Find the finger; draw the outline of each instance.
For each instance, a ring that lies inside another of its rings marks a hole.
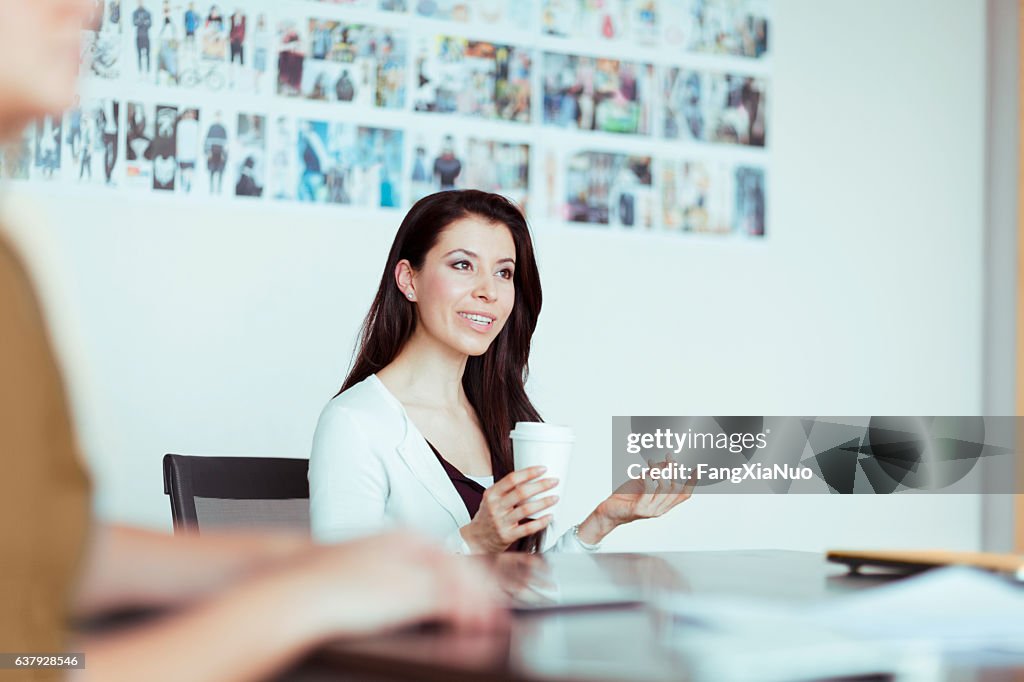
[[[664,492],[668,495],[675,495],[680,493],[682,488],[682,481],[676,478],[670,478],[666,483]]]
[[[446,615],[453,626],[461,629],[477,631],[488,626],[494,618],[497,605],[496,597],[489,590],[492,580],[489,576],[480,571],[481,567],[474,565],[472,559],[465,557],[446,557],[446,561],[437,568],[443,573],[447,592],[444,598],[449,607]]]
[[[677,495],[673,497],[672,507],[675,506],[690,499],[691,493],[685,492]]]
[[[519,505],[512,510],[509,514],[510,519],[517,522],[522,519],[532,517],[537,513],[552,506],[558,502],[559,498],[557,495],[551,495],[535,501]]]
[[[557,583],[551,580],[538,576],[534,576],[531,580],[529,584],[530,589],[549,592],[557,588]]]
[[[441,568],[445,571],[450,604],[449,616],[451,625],[459,629],[468,630],[473,627],[474,614],[471,603],[473,599],[471,594],[472,590],[471,586],[465,584],[461,578],[464,572],[457,564]],[[481,602],[480,607],[485,609],[485,604]]]
[[[690,497],[692,493],[695,484],[688,481],[678,483],[674,492],[685,499]]]
[[[559,480],[555,478],[546,478],[538,481],[534,481],[523,485],[519,485],[507,494],[503,496],[503,505],[509,508],[517,506],[520,503],[538,494],[558,486]]]
[[[661,479],[657,487],[656,492],[660,495],[668,495],[676,492],[675,487],[679,482],[677,478],[673,476]],[[665,460],[661,464],[662,469],[666,476],[673,472],[671,468],[672,464],[671,454],[668,454]]]
[[[679,485],[675,491],[669,496],[670,500],[670,504],[668,508],[671,508],[685,501],[690,498],[690,493],[686,491],[685,485]]]
[[[636,506],[636,510],[639,515],[647,517],[651,516],[651,511],[656,505],[658,500],[662,498],[662,495],[653,492],[641,496],[638,501]]]
[[[547,527],[553,519],[553,516],[549,514],[534,520],[519,525],[512,531],[512,535],[517,539],[531,535],[540,531]]]
[[[682,496],[673,496],[669,498],[669,501],[662,513],[666,512],[677,506],[688,499]]]
[[[420,557],[420,564],[424,567],[423,574],[430,575],[430,579],[439,595],[445,595],[431,606],[431,612],[423,614],[426,618],[436,618],[447,624],[460,628],[465,617],[465,600],[463,594],[465,589],[463,581],[459,579],[460,568],[454,563],[454,558],[446,555],[436,554],[432,552],[423,552]]]
[[[661,516],[682,502],[689,498],[689,494],[673,493],[667,493],[657,496],[658,499],[654,502],[649,514],[652,517]]]
[[[656,496],[660,497],[670,492],[670,487],[672,484],[672,479],[663,478],[658,480],[658,482],[653,492]]]
[[[659,516],[665,513],[674,507],[681,501],[678,495],[667,492],[664,494],[659,496],[656,506],[654,515]]]
[[[688,494],[692,494],[696,487],[698,482],[697,474],[695,470],[691,475],[684,485],[684,491]]]
[[[492,573],[468,557],[454,557],[460,566],[459,581],[465,585],[465,594],[469,605],[466,619],[467,627],[473,631],[492,630],[500,626],[507,616],[506,597],[501,591]]]
[[[543,475],[548,468],[539,465],[511,472],[505,476],[492,487],[498,495],[505,495],[514,488],[519,485]]]

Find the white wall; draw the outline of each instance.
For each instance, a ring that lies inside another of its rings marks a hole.
[[[764,242],[621,234],[534,225],[546,297],[532,357],[531,393],[547,420],[574,425],[581,437],[565,509],[580,517],[609,490],[610,416],[617,414],[974,414],[982,409],[982,283],[985,68],[985,4],[964,0],[776,0],[773,26],[768,231]],[[97,510],[106,518],[169,529],[169,506],[162,492],[160,461],[164,452],[306,456],[318,411],[341,383],[360,318],[370,300],[400,214],[382,222],[374,214],[293,204],[221,205],[118,195],[116,200],[68,194],[54,202],[43,187],[14,189],[47,205],[51,246],[39,266],[60,273],[48,279],[82,436],[97,486]],[[937,545],[971,550],[980,544],[980,504],[974,496],[946,495],[745,497],[718,495],[693,499],[667,518],[620,530],[607,541],[611,550],[644,549]]]

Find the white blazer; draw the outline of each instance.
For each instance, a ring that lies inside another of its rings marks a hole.
[[[310,490],[310,514],[313,538],[319,542],[336,542],[372,533],[394,526],[412,528],[437,539],[451,552],[471,553],[459,531],[471,520],[463,501],[439,461],[400,403],[374,373],[331,400],[322,411],[314,436],[308,475]],[[557,517],[548,528],[547,537],[558,537],[557,541],[545,543],[548,550],[587,551],[571,528],[557,536]]]

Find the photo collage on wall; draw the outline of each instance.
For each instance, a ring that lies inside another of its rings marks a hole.
[[[413,147],[413,157],[409,174],[411,192],[410,203],[431,193],[444,190],[473,188],[502,194],[516,202],[528,213],[531,208],[528,201],[529,179],[529,144],[489,139],[471,135],[445,133],[432,135],[416,135]]]
[[[223,2],[180,0],[94,0],[94,10],[82,33],[80,95],[65,115],[39,121],[0,154],[0,178],[93,192],[129,192],[177,199],[293,202],[403,211],[428,193],[450,189],[477,188],[502,194],[519,204],[533,223],[590,226],[650,233],[761,237],[767,233],[771,0],[310,0]]]

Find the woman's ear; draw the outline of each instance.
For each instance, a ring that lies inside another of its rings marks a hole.
[[[403,259],[397,263],[395,270],[395,278],[396,284],[402,295],[410,300],[415,300],[415,295],[413,277],[413,270],[410,263],[407,259]]]

